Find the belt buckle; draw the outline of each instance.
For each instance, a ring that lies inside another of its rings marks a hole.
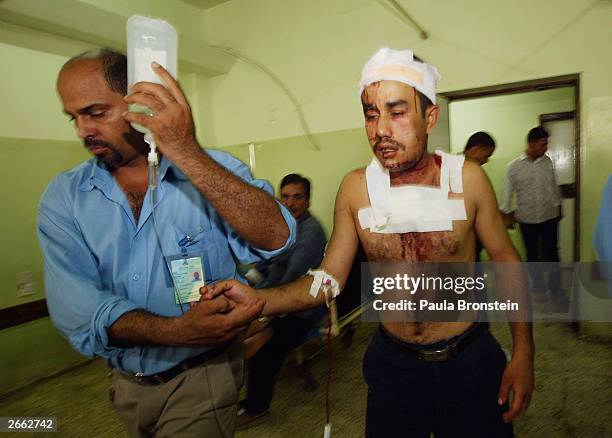
[[[419,355],[419,358],[425,361],[430,362],[443,362],[449,360],[451,356],[451,349],[449,345],[443,348],[436,350],[422,350]]]
[[[137,383],[141,385],[148,385],[148,386],[160,384],[165,383],[159,374],[152,375],[148,376],[145,376],[144,373],[139,372],[131,375],[132,379]]]
[[[140,372],[136,372],[138,373],[131,374],[131,378],[137,383],[142,385],[147,383],[145,378],[144,373]]]

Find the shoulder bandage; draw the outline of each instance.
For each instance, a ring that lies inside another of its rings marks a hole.
[[[361,208],[358,213],[361,228],[377,233],[396,233],[417,232],[452,231],[452,220],[468,220],[463,199],[448,199],[448,192],[463,193],[462,178],[462,169],[465,158],[461,155],[451,155],[438,150],[434,153],[442,158],[439,188],[414,185],[391,187],[389,173],[375,157],[366,169],[366,181],[371,207]]]
[[[327,302],[328,291],[332,291],[332,299],[339,295],[340,291],[339,283],[337,281],[334,277],[323,270],[309,270],[307,274],[313,276],[314,278],[310,288],[310,295],[314,298],[318,297],[319,292],[323,292],[326,297]]]

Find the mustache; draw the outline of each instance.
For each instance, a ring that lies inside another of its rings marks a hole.
[[[89,149],[96,146],[100,146],[105,147],[114,151],[116,151],[117,150],[114,145],[108,142],[102,140],[90,138],[86,138],[83,142],[84,146]]]
[[[383,149],[392,148],[399,150],[403,150],[402,151],[406,149],[405,145],[394,140],[386,137],[383,137],[378,140],[374,145],[375,152],[376,151],[382,151]]]

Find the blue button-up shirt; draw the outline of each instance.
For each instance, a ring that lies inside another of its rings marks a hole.
[[[600,271],[604,279],[606,279],[608,284],[608,292],[610,297],[612,297],[612,175],[610,175],[602,195],[601,201],[601,205],[593,236],[593,244],[600,262]]]
[[[608,266],[612,260],[612,175],[610,175],[602,195],[601,201],[601,205],[593,236],[593,244],[596,250],[597,255],[600,261],[608,262]]]
[[[171,277],[164,258],[182,253],[181,242],[189,254],[202,257],[206,282],[229,278],[239,278],[234,260],[250,263],[270,258],[281,253],[295,242],[296,223],[289,211],[281,206],[283,216],[290,229],[290,236],[282,248],[272,251],[253,248],[227,224],[180,170],[164,158],[160,163],[157,203],[152,209],[150,190],[146,195],[140,216],[137,223],[124,193],[110,173],[94,158],[55,178],[46,189],[39,206],[38,234],[45,259],[45,286],[48,308],[53,322],[75,348],[85,356],[105,356],[110,366],[131,373],[153,374],[169,369],[184,360],[205,351],[206,347],[199,348],[152,346],[117,347],[109,341],[107,329],[125,313],[137,309],[168,317],[179,316],[188,310],[188,306],[177,306]],[[273,194],[272,188],[267,181],[253,179],[247,167],[239,160],[224,152],[210,150],[205,152],[221,165],[250,184]]]

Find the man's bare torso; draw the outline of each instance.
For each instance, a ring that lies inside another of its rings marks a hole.
[[[466,195],[466,210],[468,219],[463,221],[453,221],[453,230],[444,232],[415,232],[396,234],[373,233],[366,229],[361,228],[358,216],[359,209],[370,206],[364,168],[354,172],[351,199],[351,212],[360,241],[370,262],[469,262],[474,260],[475,239],[473,229],[475,207]],[[421,322],[415,323],[386,321],[382,323],[388,331],[399,338],[412,343],[428,344],[453,337],[465,331],[472,324],[468,322]],[[432,159],[422,171],[391,179],[391,186],[411,184],[439,187],[440,173],[440,163]],[[449,193],[449,199],[464,199],[464,194]]]

